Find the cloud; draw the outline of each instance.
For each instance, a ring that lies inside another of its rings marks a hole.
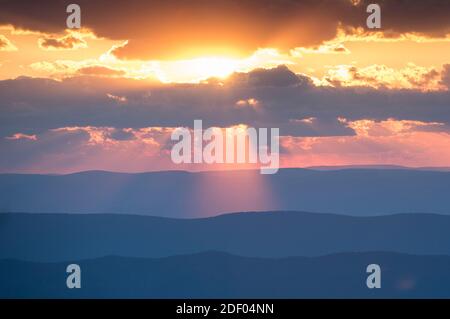
[[[291,119],[290,122],[296,123],[311,124],[312,124],[318,119],[314,117],[308,117],[310,118],[296,119]]]
[[[236,102],[235,104],[237,108],[243,108],[248,107],[253,108],[257,108],[260,102],[256,99],[252,98],[247,98],[249,99],[242,99]]]
[[[436,166],[446,167],[450,165],[450,136],[448,130],[436,123],[414,122],[390,119],[386,121],[376,121],[369,119],[362,119],[357,121],[349,122],[349,126],[355,129],[356,133],[354,136],[326,137],[283,137],[281,143],[284,156],[281,162],[284,167],[313,166],[352,165],[368,165],[377,164],[398,165],[415,167]],[[422,127],[432,126],[435,131],[423,131]],[[439,126],[445,131],[437,130]]]
[[[127,98],[124,96],[112,95],[114,94],[106,93],[107,97],[115,101],[120,104],[125,103],[127,102]]]
[[[244,73],[236,73],[227,79],[195,84],[165,84],[117,77],[79,76],[57,80],[21,77],[13,80],[0,81],[0,147],[5,155],[0,158],[1,171],[40,172],[60,173],[92,169],[103,169],[121,171],[142,171],[164,169],[194,169],[175,165],[170,161],[171,133],[177,127],[192,127],[194,119],[202,119],[205,127],[227,127],[241,125],[256,127],[278,127],[281,135],[281,162],[284,167],[299,166],[371,164],[393,164],[413,166],[450,166],[450,115],[447,111],[450,94],[449,90],[433,91],[366,86],[357,87],[337,86],[316,86],[305,76],[296,74],[284,66],[271,69],[259,69]],[[439,81],[447,83],[448,67],[446,64],[439,73]],[[376,73],[358,69],[354,81]],[[415,66],[409,66],[412,70],[404,71],[405,74],[427,74],[415,70]]]
[[[443,129],[444,123],[434,122],[429,122],[406,120],[398,120],[390,118],[382,121],[376,121],[368,119],[364,119],[353,121],[348,121],[343,118],[339,118],[339,121],[346,124],[350,128],[354,130],[357,136],[392,136],[398,134],[402,134],[419,131],[430,131],[434,130],[438,131]]]
[[[233,73],[226,81],[227,84],[238,86],[261,87],[276,87],[299,86],[307,86],[312,84],[312,82],[308,77],[295,74],[284,65],[277,66],[279,67],[268,69],[258,68],[246,73]]]
[[[36,135],[29,135],[21,133],[17,133],[10,136],[6,137],[6,139],[11,140],[20,140],[22,139],[27,140],[31,140],[36,141],[37,139]]]
[[[119,129],[111,127],[96,127],[90,126],[80,127],[75,126],[71,127],[63,127],[42,132],[33,140],[33,145],[19,142],[17,138],[5,139],[0,142],[0,148],[6,153],[0,159],[0,172],[37,172],[66,173],[84,170],[97,169],[103,169],[117,171],[141,171],[170,168],[171,164],[169,152],[165,149],[167,140],[170,140],[171,129],[152,127],[137,129]]]
[[[49,75],[54,76],[58,74],[71,74],[73,71],[71,67],[66,63],[62,61],[46,62],[48,61],[42,61],[38,62],[34,62],[28,66],[35,71],[42,72]]]
[[[58,38],[56,37],[45,37],[38,40],[39,47],[46,50],[71,50],[81,48],[87,48],[87,43],[81,38],[79,38],[71,34]]]
[[[17,51],[17,47],[14,46],[10,40],[3,35],[0,35],[0,51]]]
[[[450,114],[446,111],[450,95],[449,90],[433,91],[423,91],[415,87],[410,89],[382,86],[376,88],[372,86],[350,87],[343,85],[334,87],[326,86],[315,86],[308,77],[296,74],[284,66],[272,69],[259,69],[246,73],[237,73],[224,80],[193,84],[163,84],[146,80],[104,76],[78,76],[56,80],[22,77],[12,80],[0,81],[0,105],[2,109],[0,116],[0,136],[6,137],[16,133],[35,134],[58,127],[113,127],[118,129],[127,128],[193,126],[193,119],[202,119],[207,126],[226,127],[241,124],[257,127],[279,127],[282,135],[301,136],[346,136],[356,134],[347,124],[336,119],[343,118],[352,121],[367,119],[382,121],[392,118],[399,120],[443,123],[447,126],[450,122]],[[126,113],[123,108],[117,105],[126,105]]]
[[[450,90],[450,64],[445,64],[447,65],[444,65],[441,76],[441,84],[445,86]]]
[[[91,146],[100,144],[104,145],[108,143],[113,143],[114,141],[109,138],[111,134],[115,129],[107,127],[94,127],[90,126],[82,127],[72,126],[74,127],[64,127],[50,130],[53,132],[60,133],[85,133],[90,138],[86,141],[86,145],[91,145]]]
[[[293,56],[300,56],[303,54],[348,54],[351,52],[341,43],[328,43],[319,46],[311,47],[297,48],[292,51]]]
[[[395,69],[382,65],[373,64],[369,66],[361,68],[354,65],[337,65],[329,68],[328,72],[324,77],[325,81],[334,86],[363,86],[372,87],[377,89],[381,88],[398,89],[412,89],[425,91],[442,90],[441,79],[441,72],[432,67],[421,67],[413,64],[409,64],[405,67],[401,69]]]
[[[106,77],[124,77],[128,74],[124,70],[97,64],[97,61],[81,61],[81,62],[66,60],[57,60],[52,62],[45,61],[35,62],[29,65],[31,69],[43,75],[50,76],[51,78],[58,79],[81,76]]]
[[[317,46],[336,37],[339,28],[349,31],[365,27],[367,15],[366,8],[371,1],[364,0],[357,3],[347,0],[307,0],[289,1],[255,0],[225,0],[211,1],[195,0],[187,2],[182,0],[150,1],[130,0],[126,2],[101,0],[96,1],[80,0],[76,2],[81,6],[83,27],[91,29],[98,36],[116,40],[129,40],[126,45],[116,48],[114,54],[123,59],[171,59],[195,57],[199,56],[230,55],[247,56],[259,48],[276,48],[287,51],[299,47]],[[450,32],[450,3],[445,0],[408,0],[404,1],[390,0],[378,1],[382,9],[383,33],[392,36],[412,33],[428,37],[444,37]],[[14,0],[2,1],[2,9],[0,13],[0,24],[10,24],[17,28],[57,34],[65,29],[65,2],[46,0],[40,1],[24,0],[19,3]]]
[[[4,152],[4,156],[0,157],[0,172],[66,173],[85,170],[97,169],[132,172],[174,169],[216,169],[220,166],[198,165],[177,166],[170,160],[171,141],[170,136],[175,128],[167,127],[117,128],[112,127],[74,126],[48,130],[40,133],[33,138],[23,137],[28,135],[19,133],[22,137],[0,140],[0,147]],[[347,126],[354,128],[356,135],[302,137],[286,135],[281,136],[281,167],[299,167],[329,165],[347,165],[392,164],[419,167],[420,166],[450,166],[450,135],[445,127],[439,123],[432,123],[391,119],[383,121],[368,119],[362,119],[355,121],[344,120]],[[302,124],[309,125],[317,120],[303,121]],[[431,131],[422,128],[433,127]],[[32,144],[19,141],[32,141]]]
[[[77,70],[78,75],[86,75],[107,76],[119,76],[117,77],[123,76],[127,73],[123,70],[119,70],[104,66],[98,65],[89,65],[91,66],[82,67]]]

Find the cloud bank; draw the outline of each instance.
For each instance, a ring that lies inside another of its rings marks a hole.
[[[100,0],[96,1],[81,0],[77,2],[81,7],[83,27],[91,29],[97,36],[118,40],[129,40],[126,45],[118,47],[114,52],[121,59],[172,59],[198,56],[200,51],[203,55],[232,55],[247,56],[260,48],[277,48],[281,50],[288,50],[300,47],[317,46],[328,40],[334,39],[340,30],[350,34],[361,28],[370,33],[365,26],[367,17],[366,8],[371,1],[329,0],[283,0],[279,1],[265,0],[220,0],[216,1],[196,0],[191,1],[175,0],[161,0],[153,1],[131,0],[125,2]],[[379,0],[382,11],[382,33],[384,37],[394,37],[410,33],[429,38],[444,37],[450,33],[450,3],[445,0],[431,0],[427,1],[415,0]],[[63,32],[65,25],[65,2],[50,0],[37,1],[27,0],[21,1],[7,0],[2,2],[2,9],[0,13],[0,24],[9,24],[20,29],[31,30],[50,34]],[[60,41],[50,40],[46,45],[59,47],[71,45]]]

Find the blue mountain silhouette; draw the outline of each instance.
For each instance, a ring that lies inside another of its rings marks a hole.
[[[77,261],[81,268],[81,289],[67,289],[66,284],[66,263],[37,263],[8,260],[0,260],[0,297],[5,298],[177,298],[425,298],[450,298],[450,256],[419,256],[389,253],[353,253],[337,254],[314,258],[300,257],[277,259],[268,259],[241,257],[215,252],[207,252],[199,254],[179,256],[157,259],[145,259],[114,257],[108,257],[91,260]],[[366,266],[373,263],[379,264],[382,272],[380,289],[368,289],[366,285]]]
[[[0,175],[0,212],[77,213],[127,213],[182,218],[203,217],[229,212],[242,211],[293,210],[364,216],[369,215],[418,212],[429,213],[450,214],[450,197],[448,193],[450,186],[450,172],[403,169],[355,169],[337,170],[282,169],[275,175],[260,175],[258,171],[231,171],[191,173],[178,171],[131,174],[95,171],[64,175],[34,175],[4,174]]]
[[[315,256],[334,253],[347,252],[386,251],[415,254],[443,254],[450,255],[450,216],[429,214],[402,214],[386,216],[364,217],[357,217],[327,214],[292,212],[259,212],[255,213],[238,213],[200,219],[174,219],[144,216],[109,214],[32,214],[6,213],[0,214],[0,258],[9,258],[36,261],[61,261],[103,257],[109,255],[115,255],[133,257],[160,257],[183,254],[189,254],[212,250],[245,256],[258,257]]]

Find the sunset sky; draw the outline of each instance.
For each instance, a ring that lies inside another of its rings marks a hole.
[[[282,167],[389,164],[416,167],[450,167],[450,0],[389,0],[379,1],[335,0],[209,0],[119,1],[93,0],[62,1],[0,0],[0,172],[64,173],[96,169],[131,172],[176,169],[200,170],[211,167],[176,166],[170,159],[171,133],[177,126],[192,127],[194,119],[203,119],[205,126],[230,127],[240,125],[281,128],[280,154]],[[382,11],[382,28],[375,30],[366,27],[366,8],[369,3],[379,3]],[[66,6],[75,2],[81,6],[82,29],[66,29]]]

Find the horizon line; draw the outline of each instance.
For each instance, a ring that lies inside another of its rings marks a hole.
[[[208,173],[252,171],[259,171],[259,168],[238,168],[234,169],[227,169],[193,170],[171,169],[136,171],[118,171],[102,169],[93,169],[69,172],[56,173],[48,172],[22,172],[18,171],[14,172],[0,172],[0,175],[34,175],[57,176],[65,176],[86,173],[103,173],[126,174],[132,175],[135,174],[162,173],[187,173],[191,174],[200,173]],[[321,165],[300,167],[302,166],[294,167],[280,167],[279,170],[288,170],[293,169],[304,170],[327,171],[350,170],[412,170],[427,171],[450,172],[450,166],[407,166],[392,164],[357,164],[351,165]]]

